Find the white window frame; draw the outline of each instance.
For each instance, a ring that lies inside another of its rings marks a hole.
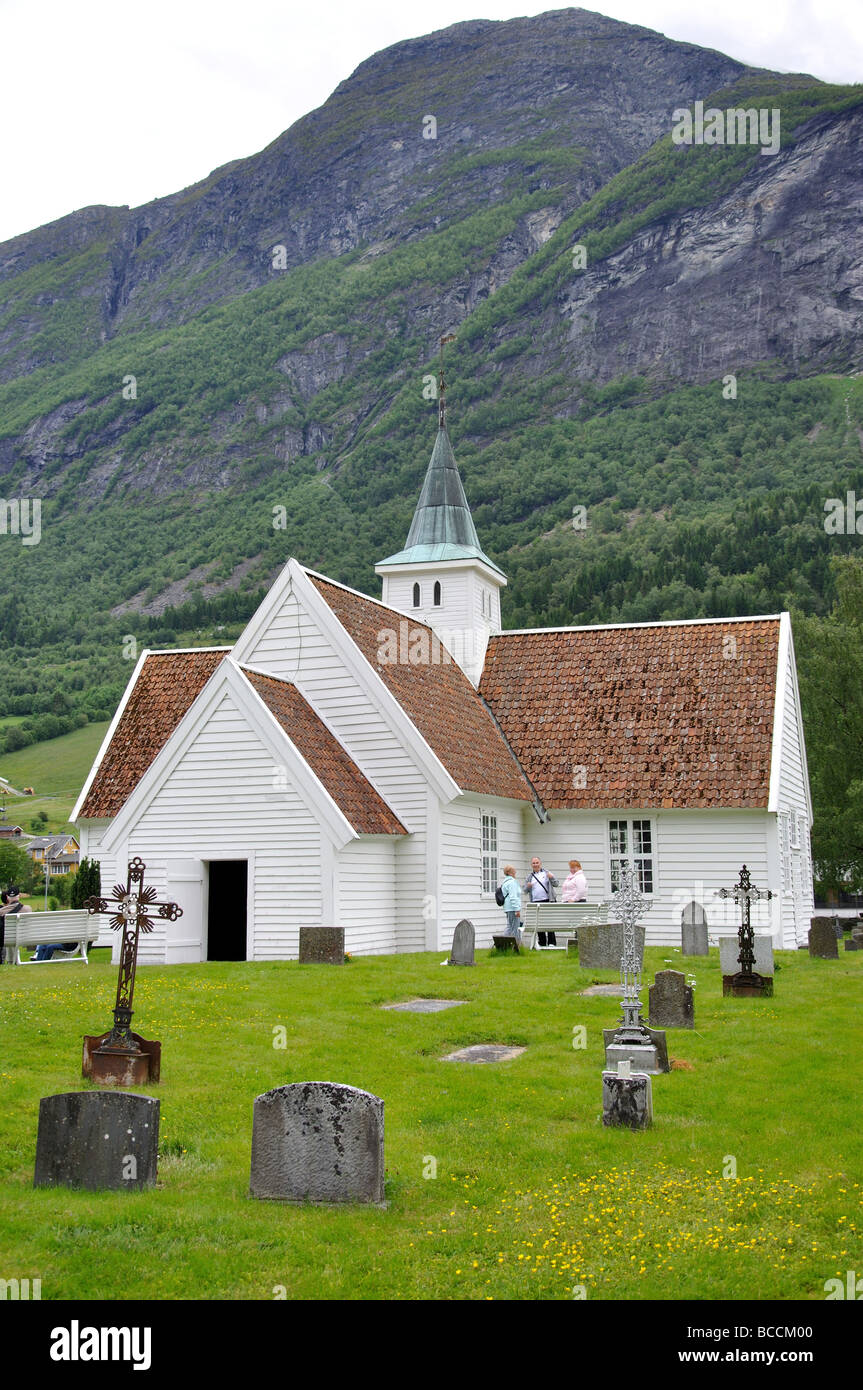
[[[481,896],[492,896],[499,882],[499,864],[497,818],[496,813],[480,811],[480,857],[481,879]]]
[[[655,821],[650,816],[629,815],[609,817],[607,829],[607,840],[609,861],[609,889],[611,894],[617,891],[616,870],[622,865],[634,866],[637,872],[636,886],[648,896],[653,897],[657,895],[657,854]],[[650,845],[649,853],[635,853],[635,826],[647,825]],[[613,850],[612,829],[625,825],[625,840],[623,852]],[[644,888],[644,867],[649,865],[650,888]]]

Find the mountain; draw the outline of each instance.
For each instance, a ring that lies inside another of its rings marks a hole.
[[[435,403],[429,396],[440,334],[457,331],[448,359],[451,434],[484,546],[510,577],[504,621],[534,624],[762,611],[796,601],[817,613],[830,601],[829,555],[855,541],[825,535],[822,500],[854,486],[861,465],[863,300],[863,87],[830,87],[809,76],[773,73],[579,9],[527,19],[463,23],[371,56],[325,103],[252,158],[230,163],[191,188],[139,208],[90,208],[0,245],[0,487],[6,499],[42,499],[42,534],[38,546],[0,535],[0,636],[8,659],[0,673],[0,711],[60,722],[111,713],[138,644],[230,636],[288,553],[374,593],[374,561],[402,545],[433,439]],[[696,103],[779,112],[782,148],[673,143],[673,113]]]

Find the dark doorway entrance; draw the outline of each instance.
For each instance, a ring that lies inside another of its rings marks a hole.
[[[207,958],[211,961],[243,961],[247,959],[247,895],[248,863],[244,860],[210,861],[209,870]]]

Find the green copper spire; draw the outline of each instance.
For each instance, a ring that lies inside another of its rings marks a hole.
[[[441,364],[439,387],[439,428],[424,482],[404,549],[382,561],[382,565],[432,562],[467,559],[478,559],[497,572],[503,573],[481,549],[451,445],[446,424],[445,383]]]

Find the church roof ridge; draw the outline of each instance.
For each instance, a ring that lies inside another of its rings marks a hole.
[[[500,632],[492,635],[490,641],[509,636],[544,635],[555,633],[595,632],[600,631],[646,628],[656,628],[710,624],[773,622],[781,621],[784,611],[771,614],[718,617],[698,617],[685,619],[641,621],[637,622],[573,625],[555,625],[543,628],[504,629]]]

